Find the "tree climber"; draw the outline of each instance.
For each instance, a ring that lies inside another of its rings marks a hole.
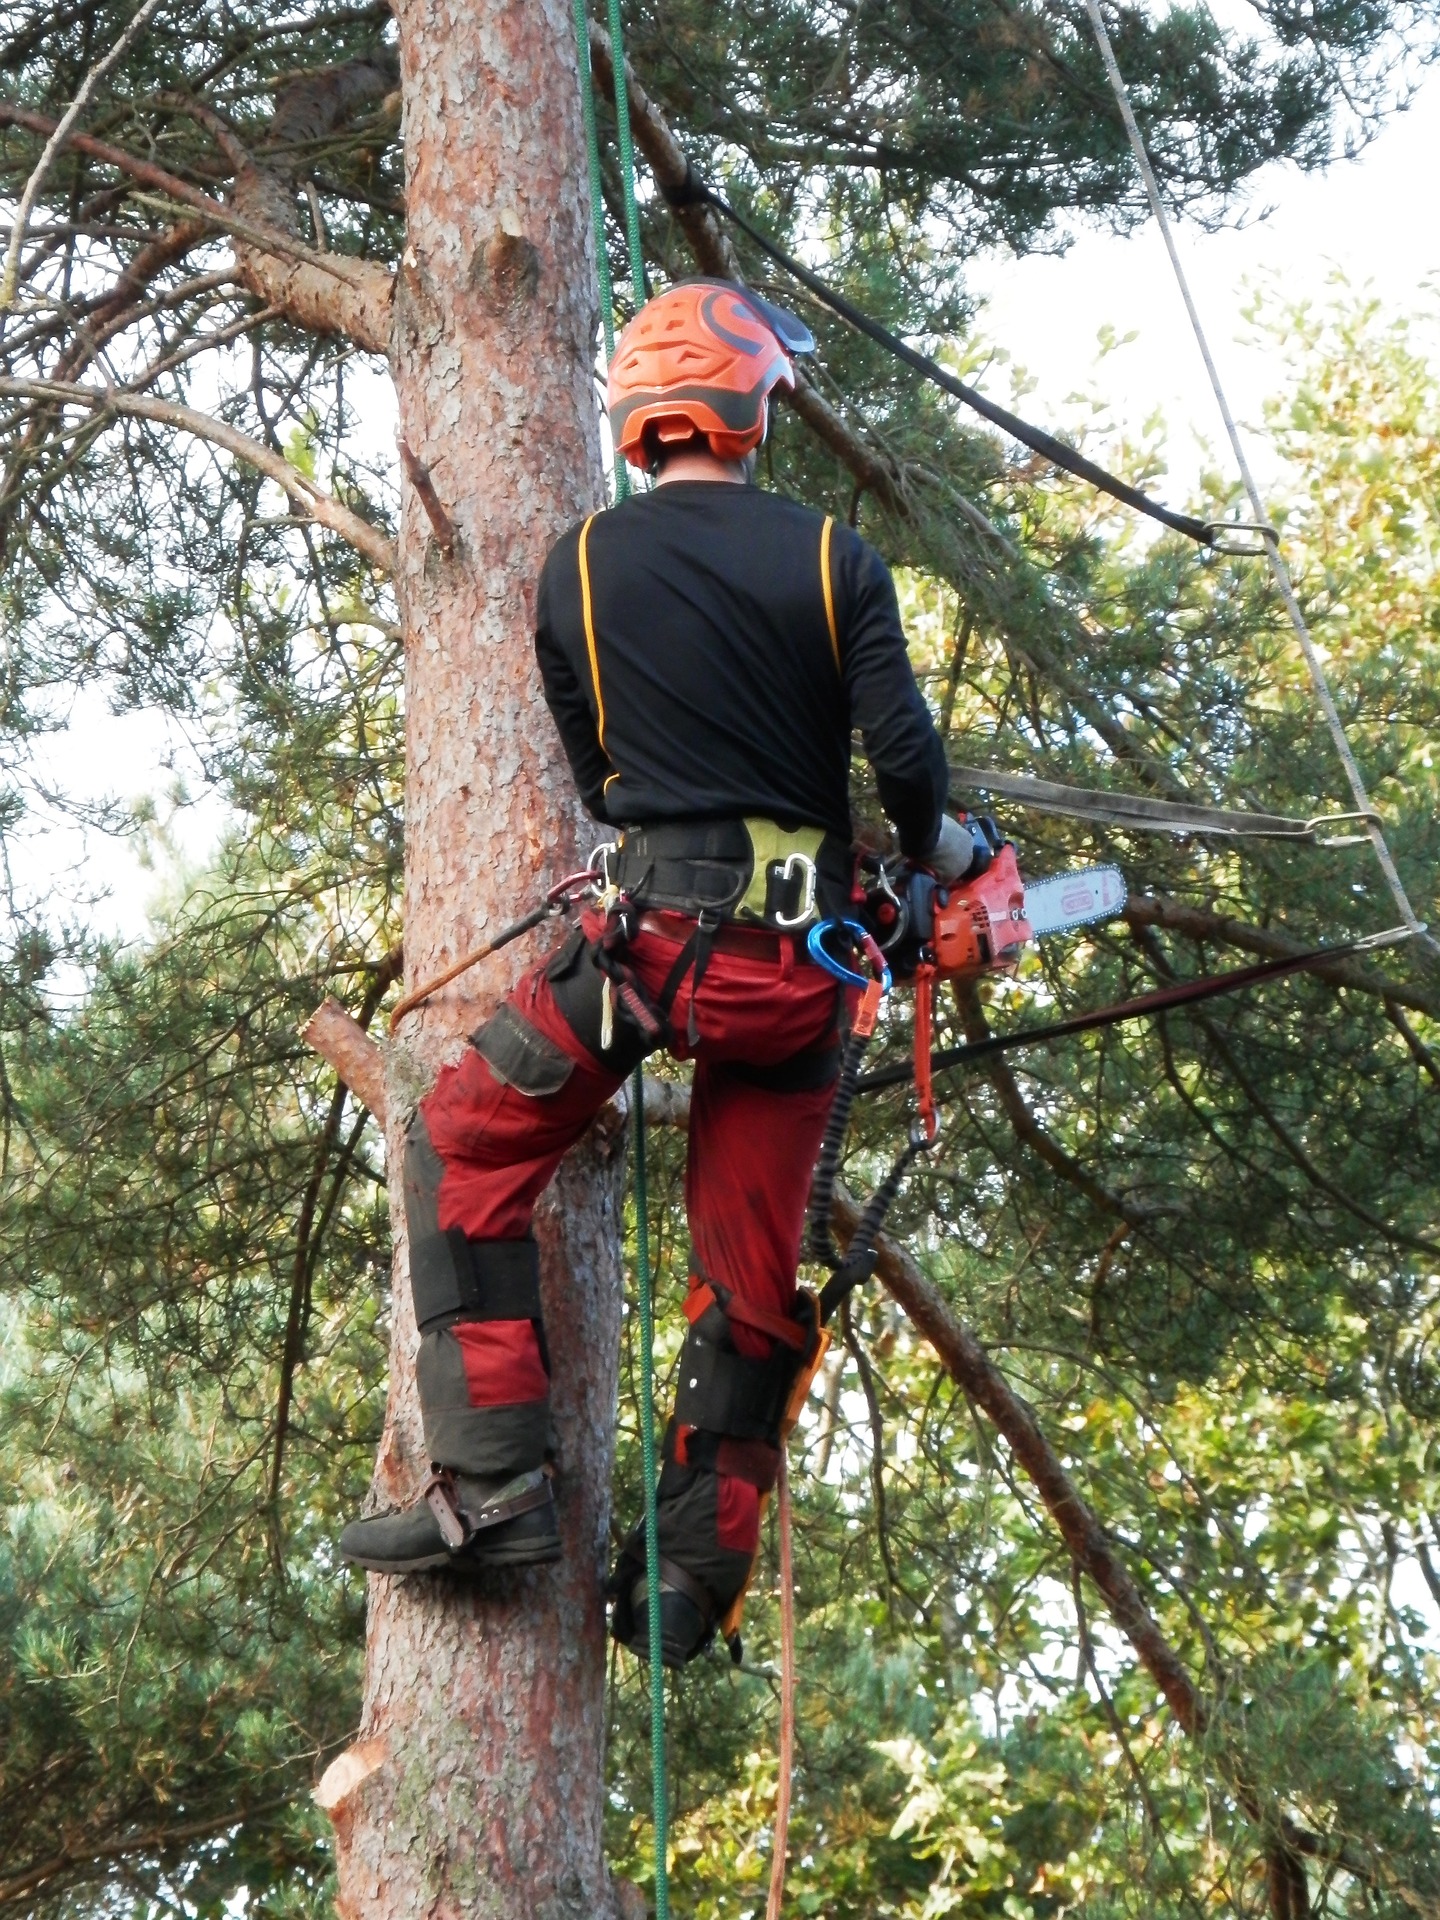
[[[945,814],[945,755],[910,668],[893,582],[880,556],[850,528],[750,484],[774,389],[794,385],[793,356],[814,346],[796,317],[729,283],[694,280],[652,299],[623,332],[610,369],[608,403],[615,450],[657,484],[564,534],[549,555],[538,586],[536,647],[546,696],[586,808],[616,831],[602,899],[477,1032],[463,1061],[443,1069],[408,1130],[404,1177],[424,1435],[435,1468],[416,1506],[350,1524],[340,1540],[343,1557],[371,1570],[476,1569],[552,1560],[560,1552],[548,1459],[550,1373],[541,1314],[532,1208],[564,1155],[644,1056],[661,1047],[695,1064],[685,1193],[694,1253],[677,1403],[666,1439],[658,1509],[664,1659],[678,1665],[700,1650],[744,1587],[759,1541],[759,1497],[777,1475],[779,1426],[808,1335],[793,1313],[804,1208],[839,1064],[837,987],[806,953],[805,927],[849,907],[852,867],[848,778],[852,727],[857,727],[903,851],[954,880],[981,858],[967,828]],[[613,1584],[615,1638],[648,1651],[642,1536],[624,1547]]]

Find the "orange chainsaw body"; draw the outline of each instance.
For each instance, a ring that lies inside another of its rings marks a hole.
[[[988,972],[1009,970],[1018,962],[1023,946],[1034,938],[1024,912],[1024,889],[1013,846],[1007,843],[997,852],[986,872],[975,879],[935,889],[931,942],[937,976],[949,979],[974,979]]]

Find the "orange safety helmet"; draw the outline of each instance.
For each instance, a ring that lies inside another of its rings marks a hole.
[[[795,387],[793,355],[814,351],[814,338],[798,318],[745,288],[725,280],[689,279],[647,302],[624,329],[609,367],[607,402],[615,449],[637,467],[647,464],[643,441],[652,426],[660,443],[678,443],[702,434],[717,459],[741,459],[763,441],[768,424],[768,397],[776,386]]]

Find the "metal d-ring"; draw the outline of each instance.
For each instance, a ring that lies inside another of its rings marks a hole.
[[[1204,530],[1210,552],[1235,557],[1263,557],[1278,545],[1278,532],[1271,524],[1262,522],[1227,521],[1207,523]],[[1246,544],[1242,536],[1254,536],[1257,544]],[[1222,536],[1241,536],[1227,542]]]

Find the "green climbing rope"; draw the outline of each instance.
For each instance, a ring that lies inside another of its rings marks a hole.
[[[643,1082],[642,1070],[637,1066],[630,1085],[633,1122],[637,1286],[640,1324],[641,1372],[640,1405],[645,1528],[655,1872],[655,1920],[669,1920],[668,1877],[668,1798],[666,1782],[663,1667],[661,1656],[659,1556],[657,1518],[657,1468],[654,1399],[653,1310],[649,1249]],[[615,341],[613,284],[608,262],[597,122],[585,0],[573,2],[598,283],[607,363],[613,358]],[[631,284],[637,309],[645,301],[644,279],[623,50],[623,27],[618,0],[608,0],[611,43],[615,51],[615,86],[618,139]],[[615,497],[621,501],[630,493],[626,461],[617,456],[614,461]]]
[[[592,69],[589,52],[588,25],[585,0],[573,0],[583,121],[587,154],[587,167],[592,219],[596,248],[596,266],[607,361],[613,356],[614,342],[613,288],[605,239],[604,208],[601,181],[598,133]]]
[[[637,1281],[640,1322],[641,1377],[640,1398],[642,1459],[645,1493],[646,1565],[654,1811],[656,1920],[668,1920],[668,1813],[666,1783],[663,1672],[661,1656],[659,1556],[656,1504],[657,1469],[654,1405],[653,1312],[649,1250],[643,1076],[641,1067],[636,1068],[631,1081]]]
[[[607,364],[613,357],[615,342],[614,293],[607,248],[597,118],[585,0],[573,0],[591,211],[595,242],[598,285]],[[623,28],[618,0],[608,0],[611,45],[619,49],[615,77],[617,132],[631,289],[637,311],[646,298],[626,78],[624,70]],[[614,461],[614,484],[617,501],[627,498],[631,490],[627,462],[617,457]]]
[[[645,283],[637,201],[634,184],[634,165],[624,47],[624,34],[620,0],[608,0],[609,28],[613,59],[615,106],[632,296],[637,310],[645,302]]]

